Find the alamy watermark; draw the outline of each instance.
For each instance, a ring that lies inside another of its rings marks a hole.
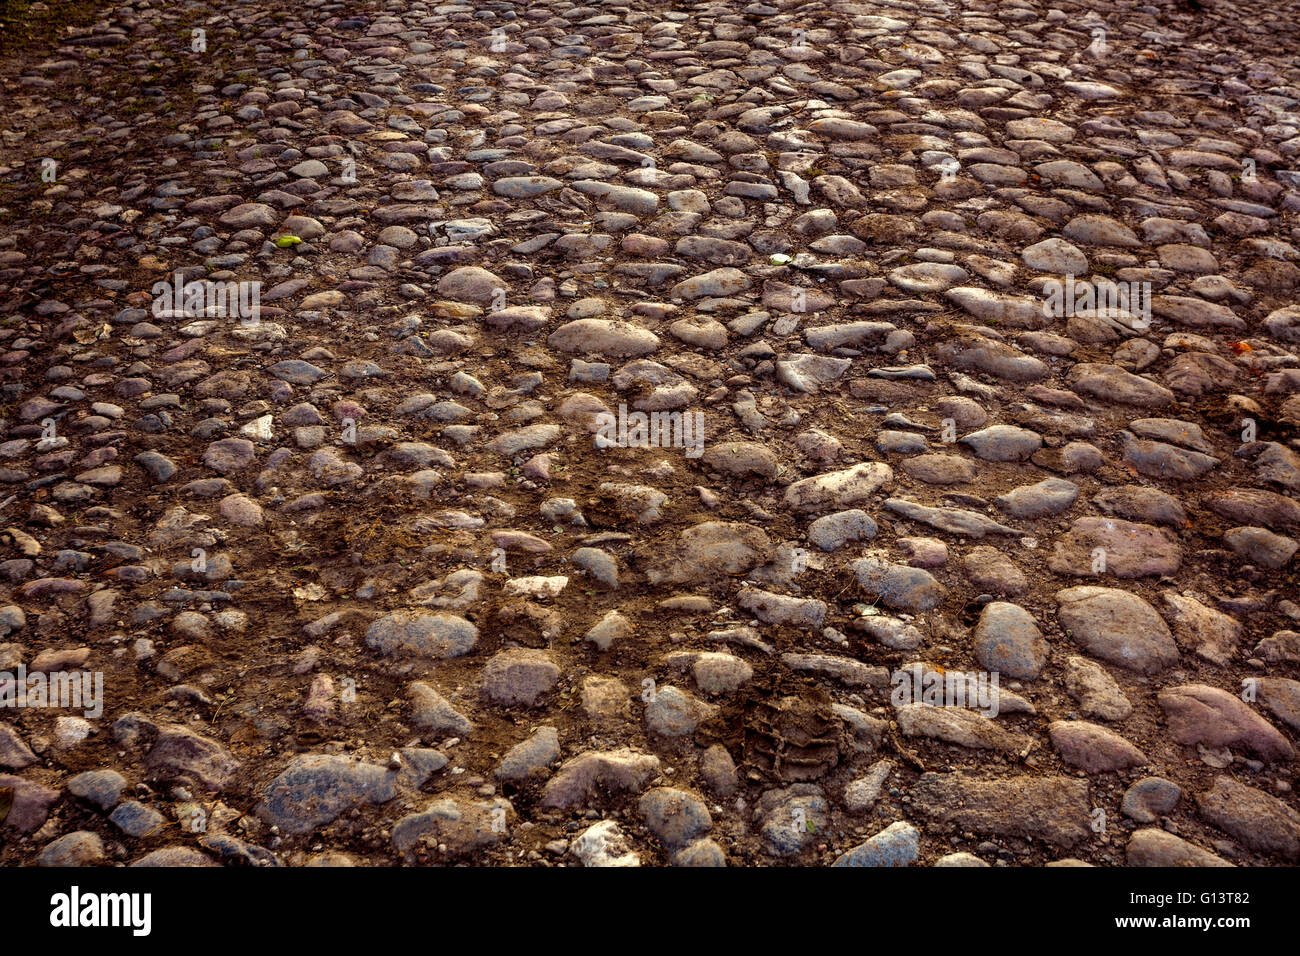
[[[969,672],[927,669],[918,663],[894,671],[891,676],[891,703],[896,707],[919,703],[927,706],[971,708],[976,709],[985,717],[996,717],[1000,708],[999,672]]]
[[[49,920],[51,926],[57,928],[103,928],[107,927],[130,928],[134,937],[150,936],[152,895],[147,892],[83,892],[74,884],[68,892],[56,893],[50,897],[51,910]]]
[[[170,282],[165,280],[155,283],[151,290],[154,297],[152,310],[155,317],[224,317],[235,318],[247,325],[257,325],[260,321],[261,281],[238,281],[216,282],[195,280],[187,283],[178,271]]]
[[[63,671],[28,674],[25,665],[19,664],[16,674],[8,671],[0,672],[0,709],[15,708],[82,709],[86,718],[99,718],[103,713],[103,672]]]
[[[669,447],[685,449],[685,458],[697,458],[702,455],[704,444],[704,416],[702,411],[656,411],[648,413],[639,411],[629,412],[625,403],[620,403],[617,416],[610,412],[599,412],[595,418],[596,427],[595,446],[599,449],[615,447],[628,448]]]
[[[1044,283],[1044,314],[1050,317],[1065,317],[1086,313],[1119,319],[1126,315],[1134,317],[1136,328],[1147,328],[1151,321],[1151,283],[1137,281],[1116,283],[1105,281],[1076,283],[1073,274],[1067,274],[1063,280],[1053,279]]]

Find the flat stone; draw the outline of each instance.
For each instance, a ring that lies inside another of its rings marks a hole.
[[[757,443],[725,441],[713,444],[702,454],[702,460],[705,465],[715,471],[743,478],[749,477],[770,478],[776,475],[778,468],[778,458],[770,448]]]
[[[843,470],[826,473],[794,482],[786,489],[784,500],[787,506],[802,513],[820,513],[848,509],[866,502],[878,491],[893,482],[893,471],[888,465],[876,462],[865,462]]]
[[[794,671],[814,674],[853,687],[881,687],[887,684],[889,675],[886,668],[865,664],[851,658],[833,655],[787,653],[780,656],[782,664]]]
[[[145,764],[150,774],[150,779],[166,782],[181,782],[207,791],[221,791],[231,781],[241,765],[222,743],[179,725],[160,725],[150,731],[154,736],[153,745],[146,755]]]
[[[626,837],[613,820],[604,820],[588,828],[570,844],[568,852],[580,861],[584,867],[600,868],[611,867],[640,867],[640,859],[631,849]]]
[[[723,267],[691,278],[678,283],[672,287],[669,293],[671,297],[681,299],[695,299],[726,296],[747,290],[753,284],[749,277],[739,270],[731,267]]]
[[[878,531],[875,521],[862,509],[850,509],[823,516],[812,522],[808,530],[808,541],[825,552],[835,551],[849,543],[873,539]]]
[[[279,216],[271,206],[260,203],[241,203],[224,212],[219,219],[220,224],[229,228],[238,229],[256,229],[273,227],[279,220]]]
[[[920,702],[897,707],[895,715],[900,731],[907,737],[925,737],[968,748],[994,750],[1010,753],[1025,753],[1032,743],[1032,739],[999,726],[995,721],[969,709],[931,706]]]
[[[509,198],[527,198],[551,192],[564,186],[561,181],[549,177],[535,176],[508,177],[497,180],[492,184],[493,192]]]
[[[1065,763],[1091,774],[1116,771],[1146,764],[1148,759],[1137,747],[1117,734],[1102,726],[1082,721],[1055,721],[1049,724],[1048,730],[1053,746]]]
[[[1178,539],[1166,529],[1117,519],[1094,517],[1076,519],[1067,533],[1056,539],[1047,563],[1052,572],[1062,575],[1085,576],[1112,576],[1125,579],[1149,576],[1171,576],[1181,567],[1182,554]]]
[[[1282,801],[1262,791],[1222,775],[1215,778],[1211,789],[1195,795],[1195,802],[1202,817],[1250,849],[1293,862],[1300,858],[1300,814]]]
[[[366,633],[366,644],[386,655],[408,654],[426,657],[447,658],[459,657],[471,651],[477,645],[478,631],[476,626],[464,618],[449,613],[402,610],[383,617],[371,624]]]
[[[970,447],[980,459],[995,461],[1021,461],[1027,459],[1042,446],[1042,437],[1035,432],[1015,426],[1003,425],[994,425],[963,436],[960,441]]]
[[[409,856],[422,849],[426,852],[444,851],[454,857],[467,855],[473,851],[492,846],[506,838],[514,809],[503,797],[484,801],[474,801],[448,797],[433,802],[424,811],[403,817],[394,824],[392,830],[392,845],[397,852]]]
[[[43,848],[37,858],[38,865],[45,867],[87,867],[102,862],[105,856],[104,844],[98,834],[84,830],[67,834],[52,841]]]
[[[1124,814],[1139,823],[1150,824],[1158,822],[1161,817],[1169,815],[1175,810],[1182,798],[1182,790],[1174,782],[1158,777],[1146,777],[1137,781],[1126,790],[1122,800],[1121,809]]]
[[[1106,402],[1113,402],[1151,408],[1160,408],[1171,404],[1176,400],[1173,392],[1156,383],[1114,365],[1091,363],[1078,363],[1071,368],[1066,378],[1067,386],[1075,392]]]
[[[1183,481],[1192,481],[1200,478],[1219,465],[1218,459],[1198,452],[1186,450],[1165,443],[1139,439],[1128,432],[1122,432],[1121,437],[1124,460],[1138,472],[1149,477]]]
[[[919,856],[920,832],[909,823],[898,821],[838,857],[832,865],[836,867],[886,867],[909,866],[916,862]]]
[[[588,318],[571,321],[559,327],[548,338],[548,345],[565,352],[603,355],[613,357],[631,357],[647,355],[655,351],[659,345],[659,339],[653,332],[624,321],[604,319]]]
[[[1002,524],[979,513],[962,509],[924,506],[904,499],[890,498],[884,502],[885,509],[901,516],[950,533],[979,538],[989,534],[1000,534],[1015,535],[1021,533],[1016,529]]]
[[[266,822],[289,834],[307,833],[319,826],[332,821],[355,806],[388,802],[396,795],[396,773],[385,768],[339,755],[309,755],[294,756],[287,768],[265,788],[256,812]]]
[[[1265,760],[1292,760],[1295,756],[1294,748],[1280,732],[1238,698],[1220,689],[1201,684],[1187,684],[1159,691],[1157,700],[1168,724],[1170,736],[1176,741],[1187,746],[1202,745],[1214,749],[1229,747],[1251,752]]]
[[[46,822],[50,808],[59,798],[61,792],[31,780],[13,775],[0,775],[0,789],[12,788],[14,792],[8,813],[2,826],[13,828],[21,833],[30,833],[37,830]]]
[[[1242,625],[1231,617],[1201,603],[1189,595],[1181,595],[1173,591],[1163,591],[1160,597],[1166,609],[1165,616],[1179,645],[1220,666],[1227,666],[1236,656],[1237,648],[1245,633]]]
[[[482,694],[487,700],[507,706],[521,705],[531,707],[536,706],[538,699],[550,691],[559,679],[560,669],[545,651],[525,647],[500,651],[489,660],[483,670]]]
[[[1294,730],[1300,731],[1300,681],[1284,678],[1266,677],[1257,679],[1258,700],[1275,717]]]
[[[1234,487],[1222,492],[1211,493],[1203,499],[1204,504],[1215,513],[1239,525],[1265,527],[1281,532],[1289,530],[1300,531],[1300,502],[1287,496],[1263,489]]]
[[[211,443],[207,448],[204,455],[204,464],[213,470],[223,474],[232,474],[242,470],[251,464],[255,455],[254,445],[246,439],[230,438]]]
[[[19,770],[36,763],[38,759],[35,755],[14,729],[6,725],[0,725],[0,767],[8,769]]]
[[[1176,528],[1185,528],[1188,523],[1186,512],[1177,498],[1157,489],[1136,485],[1127,485],[1119,487],[1105,489],[1094,496],[1093,501],[1101,511],[1122,518],[1149,524],[1161,524]]]
[[[1134,867],[1232,867],[1232,864],[1218,856],[1164,830],[1156,828],[1148,828],[1135,831],[1129,840],[1126,850],[1127,865]]]
[[[1083,657],[1072,656],[1067,659],[1065,669],[1065,685],[1068,692],[1078,703],[1079,710],[1084,716],[1095,717],[1107,720],[1124,720],[1132,713],[1133,707],[1116,682],[1102,665]]]
[[[122,775],[111,769],[88,771],[76,775],[68,781],[68,789],[73,795],[99,806],[101,810],[110,811],[117,805],[122,791],[127,785],[127,780]]]
[[[1079,276],[1087,274],[1089,262],[1084,253],[1075,246],[1059,238],[1049,238],[1025,248],[1022,253],[1022,259],[1027,266],[1041,272]]]
[[[760,831],[764,850],[773,857],[786,858],[797,856],[809,847],[828,826],[830,806],[813,785],[796,785],[781,790],[768,791],[760,800],[758,807],[762,822]]]
[[[468,266],[454,269],[439,280],[437,290],[440,296],[458,302],[465,302],[483,306],[503,300],[509,292],[509,284],[489,271],[478,266]]]
[[[109,820],[120,830],[129,836],[140,838],[149,836],[162,830],[167,823],[166,818],[159,812],[137,801],[132,800],[120,803],[109,816]]]
[[[1231,528],[1223,534],[1223,540],[1233,552],[1257,566],[1277,571],[1288,564],[1300,548],[1300,542],[1287,536],[1275,534],[1264,528],[1250,527]]]
[[[928,572],[923,569],[892,563],[882,555],[872,555],[852,562],[851,567],[865,593],[870,596],[877,597],[888,607],[909,612],[929,610],[937,606],[946,596],[946,589]]]
[[[645,706],[645,720],[648,731],[666,737],[682,737],[693,733],[699,724],[713,715],[717,708],[696,699],[689,694],[671,686],[656,688],[653,698]]]
[[[992,547],[978,547],[972,549],[963,559],[963,570],[973,586],[1000,596],[1011,597],[1024,593],[1028,587],[1028,580],[1025,574],[1007,555]]]
[[[416,726],[434,733],[450,733],[458,735],[467,735],[473,731],[475,725],[467,717],[456,709],[449,700],[431,686],[422,682],[413,682],[408,689],[413,721]]]
[[[658,771],[660,761],[654,756],[623,748],[609,751],[589,751],[564,762],[560,769],[547,783],[543,790],[541,804],[548,807],[565,808],[584,805],[600,792],[640,792]]]
[[[740,575],[769,560],[772,553],[772,543],[762,530],[753,526],[735,522],[705,522],[687,529],[645,568],[650,584],[683,584],[703,579],[716,580],[717,575]]]
[[[1035,484],[1018,487],[994,499],[995,506],[1015,518],[1039,518],[1058,514],[1070,508],[1078,497],[1079,487],[1072,482],[1057,478],[1049,478]]]
[[[1086,782],[1072,778],[1047,776],[982,779],[963,773],[923,773],[912,791],[913,805],[919,813],[936,821],[979,833],[1041,840],[1052,845],[1069,848],[1091,837],[1091,809]]]
[[[959,484],[973,481],[978,473],[978,464],[970,459],[948,454],[922,454],[905,460],[899,465],[905,474],[929,484]]]
[[[1080,586],[1057,591],[1058,620],[1068,636],[1095,657],[1144,674],[1155,674],[1177,663],[1179,657],[1177,647],[1169,630],[1154,608],[1137,595],[1113,588]]]
[[[1032,616],[1022,608],[1014,604],[995,601],[985,605],[973,634],[975,657],[984,668],[1013,678],[1032,679],[1037,678],[1047,661],[1048,645]]]
[[[706,806],[697,796],[681,790],[665,787],[659,787],[646,792],[638,801],[638,811],[650,831],[669,849],[680,849],[693,842],[713,828],[712,818]]]
[[[865,775],[854,780],[845,788],[844,799],[845,806],[850,812],[861,813],[875,805],[894,766],[890,760],[881,760],[874,763]]]

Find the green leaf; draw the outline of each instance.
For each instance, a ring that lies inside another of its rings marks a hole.
[[[304,242],[301,238],[291,235],[284,235],[275,240],[275,245],[279,248],[288,248]]]

